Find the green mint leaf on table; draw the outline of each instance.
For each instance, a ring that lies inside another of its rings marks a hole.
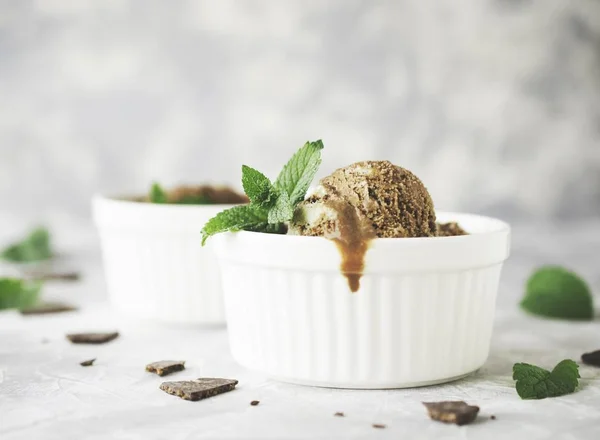
[[[242,184],[245,192],[252,204],[264,207],[269,207],[274,203],[278,196],[278,194],[270,180],[262,173],[250,167],[243,165],[242,168]]]
[[[244,230],[283,234],[286,230],[286,223],[292,219],[296,205],[303,200],[321,162],[321,152],[324,144],[320,141],[308,142],[287,162],[274,185],[263,173],[247,166],[242,166],[242,182],[244,190],[250,200],[250,204],[236,207],[223,211],[208,221],[202,230],[202,245],[210,236],[223,232]]]
[[[208,237],[223,232],[245,230],[251,230],[262,231],[266,230],[268,225],[267,212],[259,207],[251,205],[241,205],[223,211],[218,214],[207,222],[202,230],[202,244],[204,245]]]
[[[30,307],[36,304],[41,287],[41,283],[37,282],[24,281],[24,280],[12,278],[0,278],[0,309],[4,309],[17,308],[21,309]]]
[[[321,158],[320,151],[324,147],[321,139],[314,142],[307,142],[290,160],[284,167],[274,185],[287,193],[293,206],[303,200],[310,185],[321,163]]]
[[[520,306],[529,313],[546,317],[573,320],[592,320],[594,312],[592,296],[586,283],[576,274],[561,267],[553,266],[545,266],[534,272],[527,282],[525,295]]]
[[[32,262],[46,260],[52,258],[52,253],[50,243],[50,235],[47,229],[43,228],[37,228],[32,232],[22,241],[11,245],[4,250],[0,255],[4,260],[15,262]]]
[[[149,199],[151,203],[164,204],[168,203],[168,197],[166,192],[161,186],[161,185],[156,182],[154,182],[151,187],[149,195]]]
[[[578,385],[578,380],[580,377],[577,364],[571,360],[563,360],[555,366],[551,372],[542,368],[532,365],[524,363],[518,363],[513,366],[513,379],[516,380],[516,389],[519,396],[523,399],[542,399],[550,397],[556,397],[572,393],[574,392]]]

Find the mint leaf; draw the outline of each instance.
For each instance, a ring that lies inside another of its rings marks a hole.
[[[287,193],[292,205],[294,206],[305,198],[306,193],[321,163],[321,155],[320,150],[324,149],[321,139],[314,142],[307,142],[287,163],[279,175],[275,183],[275,187]]]
[[[292,204],[287,193],[283,192],[279,192],[274,206],[269,210],[268,215],[268,223],[271,224],[284,223],[292,219],[294,212],[295,207]]]
[[[24,308],[33,306],[37,302],[42,283],[36,282],[31,282],[13,278],[0,278],[0,309],[19,308]]]
[[[242,168],[242,184],[245,192],[252,204],[267,207],[273,204],[277,198],[278,195],[270,180],[262,173],[250,167],[243,165]]]
[[[4,260],[15,262],[30,262],[46,260],[52,257],[52,253],[50,243],[50,235],[47,229],[43,228],[38,228],[33,231],[22,241],[11,245],[4,250],[0,255]]]
[[[553,266],[545,266],[534,272],[527,282],[525,295],[521,303],[521,307],[528,312],[537,315],[547,317],[574,320],[592,320],[594,312],[592,295],[586,283],[576,274],[561,267]]]
[[[550,397],[557,397],[574,392],[578,385],[578,380],[580,377],[577,364],[573,361],[568,359],[559,362],[551,372],[542,368],[532,365],[524,363],[518,363],[513,366],[513,379],[516,380],[516,389],[519,396],[523,399],[542,399]]]
[[[151,203],[164,204],[168,203],[168,197],[166,192],[161,186],[161,185],[156,182],[154,182],[151,187],[149,195],[149,199]]]
[[[223,211],[212,218],[205,224],[202,230],[202,245],[204,245],[207,239],[211,236],[220,233],[230,231],[249,230],[262,231],[267,229],[268,223],[268,211],[252,205],[241,205]]]

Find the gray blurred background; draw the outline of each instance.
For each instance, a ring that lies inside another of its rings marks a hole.
[[[464,0],[448,2],[433,0],[354,1],[350,0],[237,1],[79,0],[0,0],[0,226],[15,229],[41,222],[72,228],[90,226],[90,197],[97,191],[113,192],[144,191],[155,178],[167,185],[208,181],[238,184],[241,163],[255,166],[274,178],[283,162],[305,141],[322,138],[326,147],[320,176],[359,159],[387,159],[412,170],[428,185],[438,209],[471,211],[536,222],[556,219],[600,217],[600,2],[596,0]]]

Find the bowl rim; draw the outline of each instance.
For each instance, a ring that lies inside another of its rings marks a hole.
[[[464,213],[453,211],[437,211],[435,216],[441,215],[452,219],[445,219],[442,223],[455,221],[460,224],[462,219],[482,222],[486,222],[496,227],[491,230],[483,232],[469,232],[468,234],[456,236],[414,237],[375,238],[371,240],[374,243],[389,245],[393,243],[413,243],[436,240],[434,242],[456,242],[473,240],[474,237],[480,237],[492,234],[503,234],[511,232],[511,226],[506,222],[500,219],[493,217],[469,213]],[[238,235],[242,238],[246,238],[253,241],[258,240],[260,236],[268,240],[289,240],[289,242],[298,241],[307,242],[310,240],[314,242],[323,240],[325,237],[317,236],[307,236],[287,234],[275,234],[253,231],[243,231],[223,233],[228,235],[233,234]]]
[[[92,204],[108,204],[119,207],[128,208],[138,207],[142,209],[165,210],[175,210],[186,211],[201,209],[209,209],[213,210],[216,208],[223,210],[242,205],[244,204],[225,204],[221,203],[205,204],[186,204],[164,203],[152,203],[126,199],[125,197],[135,197],[124,195],[118,196],[101,193],[97,193],[92,196]]]

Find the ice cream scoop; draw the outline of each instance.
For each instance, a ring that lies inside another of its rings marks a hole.
[[[349,281],[350,288],[354,292],[358,290],[360,277],[364,264],[364,257],[371,239],[378,237],[382,238],[401,237],[435,237],[437,230],[435,211],[431,197],[422,182],[411,172],[388,161],[364,161],[337,170],[321,180],[319,185],[310,197],[298,205],[289,228],[289,234],[312,236],[321,236],[334,240],[342,253],[342,271]]]

